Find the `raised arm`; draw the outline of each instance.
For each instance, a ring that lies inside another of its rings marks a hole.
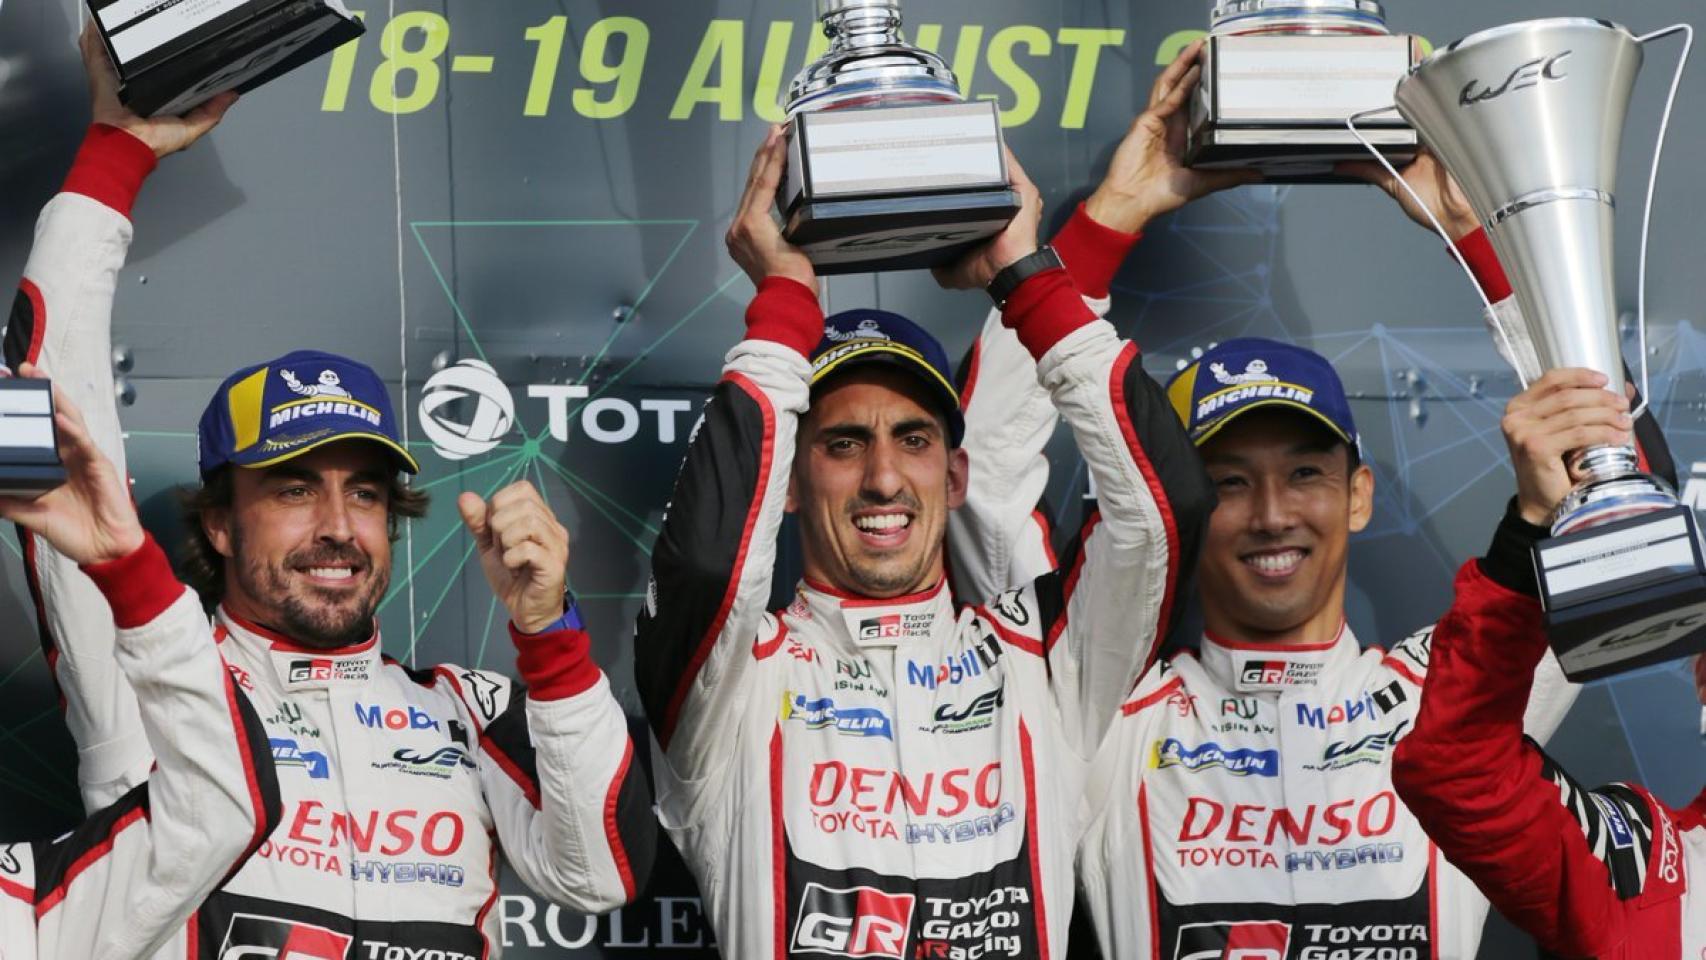
[[[1143,372],[1137,347],[1124,340],[1086,305],[1065,269],[1054,268],[1026,279],[1005,304],[1003,321],[1036,362],[1038,380],[1070,428],[1098,491],[1099,513],[1091,518],[1081,548],[1066,568],[1041,576],[1033,585],[1043,639],[1039,654],[1048,658],[1052,694],[1071,749],[1087,759],[1096,749],[1120,702],[1149,663],[1174,616],[1182,584],[1192,573],[1214,499],[1208,478],[1162,387]],[[1026,210],[1011,226],[948,277],[978,281],[996,265],[1018,263],[1036,250],[1042,198],[1016,161],[1010,160],[1016,186],[1027,201]],[[1014,620],[1012,603],[995,603],[991,621]],[[1009,640],[1023,648],[1028,642],[1014,634]]]
[[[158,762],[149,778],[60,840],[33,845],[33,897],[43,957],[145,957],[178,929],[222,879],[231,874],[279,822],[280,800],[264,729],[252,708],[236,689],[215,646],[209,623],[193,593],[176,581],[163,552],[143,533],[122,474],[100,452],[76,409],[61,393],[56,397],[59,450],[69,480],[37,499],[0,498],[0,513],[83,568],[112,613],[117,665],[138,699],[140,727]]]
[[[1206,473],[1161,387],[1142,370],[1140,352],[1085,306],[1063,270],[1030,279],[1005,309],[1006,319],[1037,362],[1040,379],[1072,431],[1098,491],[1098,511],[1087,525],[1080,552],[1066,567],[1036,580],[1035,589],[1045,622],[1052,622],[1044,642],[1057,707],[1074,749],[1086,758],[1094,753],[1119,704],[1152,659],[1177,613],[1180,593],[1192,574],[1214,500]]]
[[[265,730],[248,700],[237,690],[215,646],[209,622],[193,592],[176,581],[164,553],[151,539],[127,557],[88,568],[116,618],[116,661],[137,697],[141,728],[158,762],[145,782],[98,811],[66,837],[33,845],[40,957],[148,958],[183,926],[217,886],[238,869],[279,823],[281,803]]]
[[[655,822],[651,813],[652,792],[629,735],[627,721],[605,675],[591,659],[590,641],[576,608],[564,606],[570,537],[533,485],[522,481],[501,490],[488,502],[471,493],[462,493],[457,506],[478,550],[487,580],[510,614],[510,629],[525,690],[499,675],[478,671],[440,671],[461,699],[479,734],[478,770],[506,858],[523,882],[546,899],[582,913],[603,913],[631,902],[646,885],[655,849]]]
[[[995,308],[989,315],[960,372],[961,401],[966,425],[963,447],[971,461],[966,502],[949,516],[948,547],[955,594],[967,600],[985,601],[1008,589],[1023,586],[1059,566],[1052,544],[1052,524],[1041,503],[1050,472],[1045,450],[1059,423],[1058,411],[1037,379],[1035,362]],[[1111,307],[1110,286],[1125,254],[1140,237],[1101,226],[1081,206],[1051,242],[1094,316],[1105,317]]]
[[[1527,563],[1528,536],[1508,518],[1487,558],[1466,565],[1457,577],[1455,606],[1435,629],[1424,697],[1415,728],[1397,746],[1393,776],[1397,791],[1442,853],[1471,879],[1503,915],[1536,938],[1544,949],[1565,956],[1601,956],[1628,942],[1638,916],[1647,906],[1678,898],[1676,829],[1667,811],[1643,790],[1621,784],[1586,791],[1521,731],[1535,669],[1547,649],[1539,604],[1527,586],[1516,588],[1497,579],[1497,570]],[[1661,956],[1636,950],[1630,956]]]
[[[38,221],[34,245],[9,317],[4,344],[5,362],[14,369],[24,362],[36,363],[81,410],[96,443],[122,474],[125,466],[111,367],[111,329],[114,292],[133,235],[129,214],[142,185],[159,158],[187,147],[217,124],[235,97],[218,98],[184,118],[141,119],[118,104],[116,78],[92,26],[81,39],[95,117],[61,192],[46,205]],[[103,597],[70,560],[26,531],[20,531],[28,583],[39,614],[40,639],[65,701],[67,724],[79,748],[78,776],[87,810],[105,806],[145,779],[154,760],[140,726],[135,698],[115,664],[113,625]]]
[[[781,238],[769,212],[785,161],[784,143],[775,129],[756,158],[728,243],[732,255],[747,271],[758,291],[746,314],[746,337],[731,351],[679,473],[663,527],[652,551],[652,577],[635,636],[635,678],[671,779],[692,787],[681,795],[688,803],[716,792],[713,781],[728,774],[755,661],[754,646],[777,635],[780,626],[767,612],[776,548],[795,451],[797,424],[808,405],[810,368],[805,359],[823,335],[823,315],[816,298],[816,278],[809,261]],[[665,817],[693,820],[696,815],[666,801]]]
[[[1536,669],[1548,649],[1529,551],[1545,529],[1538,524],[1569,487],[1564,452],[1589,444],[1622,442],[1630,429],[1626,402],[1606,393],[1598,373],[1565,370],[1551,372],[1511,403],[1503,423],[1515,462],[1519,491],[1484,558],[1465,566],[1457,577],[1454,607],[1435,629],[1425,690],[1415,729],[1397,747],[1393,780],[1401,797],[1448,859],[1473,880],[1506,917],[1526,929],[1549,950],[1570,956],[1599,955],[1626,943],[1636,911],[1680,894],[1675,871],[1657,869],[1667,855],[1675,857],[1676,832],[1663,808],[1638,789],[1619,785],[1585,792],[1522,732]]]

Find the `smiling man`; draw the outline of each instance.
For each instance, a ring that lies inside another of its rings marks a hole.
[[[333,353],[300,351],[237,371],[218,386],[199,422],[199,487],[188,497],[189,579],[214,612],[214,633],[229,672],[259,712],[277,768],[284,816],[256,854],[217,887],[161,956],[494,957],[501,951],[496,904],[501,863],[544,898],[584,913],[605,912],[632,899],[645,882],[655,834],[646,779],[634,757],[624,714],[590,654],[590,642],[565,587],[570,537],[534,488],[520,482],[485,500],[465,492],[456,503],[490,587],[508,613],[521,684],[502,673],[447,665],[415,671],[383,655],[377,611],[393,577],[392,546],[402,522],[425,511],[426,497],[403,483],[418,467],[401,442],[387,387],[373,369]],[[35,362],[83,409],[93,438],[123,474],[123,453],[111,373],[112,298],[133,230],[127,214],[158,159],[188,146],[214,125],[229,101],[192,118],[141,119],[122,107],[99,39],[86,32],[84,44],[96,118],[63,189],[45,208],[4,342],[9,363]],[[69,558],[25,532],[27,571],[42,615],[43,641],[66,699],[86,805],[99,808],[145,779],[156,758],[137,721],[137,694],[115,668],[112,620],[102,596]]]
[[[653,578],[636,635],[636,677],[658,744],[659,814],[697,876],[724,956],[744,960],[1006,956],[1058,960],[1065,956],[1081,789],[1105,729],[1170,619],[1179,576],[1190,569],[1211,500],[1205,479],[1157,384],[1142,373],[1137,352],[1087,309],[1059,262],[1036,244],[1041,197],[1013,163],[1027,208],[1008,230],[962,264],[956,282],[994,286],[1008,322],[1036,359],[1042,387],[1068,421],[1103,493],[1103,518],[1084,545],[1082,563],[1045,575],[985,606],[966,606],[945,584],[944,539],[948,515],[964,501],[968,480],[958,404],[942,347],[919,326],[893,314],[859,310],[824,319],[811,262],[781,237],[771,211],[785,161],[785,142],[776,131],[758,154],[728,245],[759,290],[748,311],[746,338],[735,347],[689,451],[652,557]],[[767,610],[780,525],[787,512],[798,517],[805,576],[783,609]]]

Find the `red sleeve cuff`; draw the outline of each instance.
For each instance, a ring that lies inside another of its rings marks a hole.
[[[823,338],[824,316],[821,306],[809,287],[795,280],[779,277],[767,277],[760,284],[746,314],[747,338],[771,341],[793,349],[808,358]]]
[[[528,695],[535,700],[548,701],[564,699],[580,694],[593,686],[602,674],[590,655],[590,638],[584,630],[567,628],[531,635],[520,632],[513,622],[509,626],[510,635],[518,651],[517,667],[528,687]]]
[[[89,129],[63,186],[63,192],[82,194],[107,206],[128,218],[145,178],[155,169],[158,161],[152,149],[135,136],[109,125],[93,124]]]
[[[1054,269],[1039,273],[1026,280],[1009,299],[1004,311],[1003,323],[1014,330],[1025,347],[1039,362],[1061,339],[1097,319],[1083,299],[1066,270]]]
[[[1490,301],[1496,304],[1510,297],[1513,291],[1508,279],[1484,228],[1478,228],[1459,240],[1457,246]]]
[[[188,589],[176,579],[165,553],[151,536],[146,534],[142,545],[130,554],[117,560],[83,566],[82,570],[87,574],[106,598],[112,611],[115,624],[122,629],[132,629],[148,624],[160,616]]]
[[[1100,224],[1089,215],[1085,206],[1080,204],[1066,225],[1057,234],[1051,243],[1065,263],[1075,285],[1086,296],[1098,299],[1107,298],[1113,280],[1130,250],[1143,237],[1142,233],[1129,234]]]

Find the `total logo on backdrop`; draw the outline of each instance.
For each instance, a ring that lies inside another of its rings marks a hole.
[[[421,427],[441,459],[458,462],[492,452],[513,432],[518,418],[514,393],[491,365],[479,360],[462,360],[434,374],[423,384],[417,412]],[[591,397],[591,388],[583,384],[533,384],[526,386],[527,397],[544,401],[550,438],[558,442],[568,442],[570,434],[570,401],[584,401],[574,410],[581,434],[603,444],[622,444],[636,439],[650,425],[649,432],[658,444],[672,444],[689,435],[682,422],[683,415],[691,415],[695,403],[684,399],[648,398],[635,402],[617,397]]]

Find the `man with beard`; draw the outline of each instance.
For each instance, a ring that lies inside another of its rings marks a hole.
[[[647,786],[607,680],[591,659],[588,638],[564,588],[569,536],[530,484],[512,484],[487,501],[465,492],[457,505],[494,592],[507,609],[524,687],[497,673],[451,666],[415,671],[383,656],[375,613],[390,580],[393,542],[402,519],[422,514],[427,499],[401,482],[417,466],[400,442],[386,387],[372,369],[331,353],[301,351],[238,371],[222,383],[200,420],[200,487],[188,498],[190,578],[215,611],[216,633],[229,670],[260,712],[280,774],[284,820],[248,863],[215,891],[165,955],[228,955],[255,947],[288,956],[381,956],[431,948],[447,957],[495,956],[501,948],[496,911],[499,856],[539,895],[580,912],[604,912],[632,899],[649,869],[654,832]],[[141,120],[118,104],[112,70],[94,35],[83,36],[96,119],[62,191],[44,210],[5,341],[8,360],[36,362],[88,411],[93,436],[116,463],[123,458],[110,371],[111,299],[132,231],[127,212],[157,158],[188,146],[216,122],[230,99],[186,119]],[[26,533],[27,568],[43,619],[43,639],[68,702],[68,722],[82,749],[80,776],[87,804],[98,807],[144,778],[154,758],[134,729],[135,695],[114,671],[106,605],[68,559]]]
[[[248,857],[280,821],[278,785],[263,725],[223,666],[206,618],[191,592],[174,578],[166,555],[141,527],[124,478],[98,450],[74,406],[59,394],[53,403],[58,452],[68,477],[60,486],[38,497],[0,497],[0,514],[40,537],[87,574],[111,609],[117,667],[137,692],[138,721],[159,759],[147,780],[56,839],[0,845],[0,956],[17,960],[73,957],[124,960],[146,957],[175,934],[213,888]],[[27,363],[19,373],[37,374]]]
[[[1041,196],[1012,162],[1025,209],[1011,226],[960,265],[951,282],[990,287],[1016,334],[1037,359],[1037,377],[1067,420],[1101,489],[1103,514],[1076,562],[983,606],[963,606],[944,583],[944,529],[968,482],[957,403],[941,345],[916,324],[890,313],[859,309],[824,320],[812,263],[780,235],[772,210],[787,156],[779,128],[759,151],[727,243],[756,286],[744,340],[735,347],[686,457],[652,561],[653,578],[635,638],[636,677],[658,745],[660,816],[698,878],[723,955],[744,960],[791,957],[1065,957],[1080,791],[1102,735],[1172,615],[1178,577],[1190,569],[1211,498],[1201,471],[1157,384],[1141,371],[1137,352],[1087,309],[1057,260],[1036,245]],[[798,518],[805,575],[785,609],[767,611],[780,526],[786,513]]]
[[[1391,782],[1392,746],[1413,728],[1429,661],[1426,629],[1388,649],[1363,649],[1344,619],[1350,537],[1372,519],[1375,474],[1364,462],[1348,398],[1333,367],[1313,351],[1248,337],[1213,346],[1171,380],[1167,393],[1203,459],[1218,495],[1196,574],[1206,631],[1199,650],[1182,652],[1149,672],[1120,707],[1086,794],[1092,815],[1079,856],[1082,887],[1104,956],[1111,958],[1255,956],[1293,957],[1353,948],[1467,960],[1475,955],[1488,903],[1458,870],[1437,859],[1417,820],[1399,801]],[[1050,565],[1046,527],[1028,517],[1048,479],[1045,445],[1057,420],[1045,396],[1018,388],[1031,362],[1018,343],[991,318],[973,354],[967,382],[1002,384],[969,392],[965,413],[974,490],[953,523],[953,568],[960,588],[981,593],[1012,586]],[[1191,47],[1160,76],[1147,110],[1112,157],[1109,173],[1063,234],[1111,236],[1100,249],[1127,250],[1152,220],[1229,183],[1181,164],[1185,120],[1174,92],[1196,84],[1198,47]],[[1469,251],[1482,280],[1501,300],[1510,291],[1487,242],[1441,169],[1426,156],[1406,173]],[[1559,724],[1574,695],[1551,660],[1528,710],[1527,729],[1542,740]],[[1519,478],[1560,462],[1576,423],[1567,416],[1536,429],[1536,442],[1516,451]],[[1105,298],[1120,259],[1079,254],[1065,259],[1081,290]],[[1614,421],[1629,405],[1610,395],[1586,415]],[[1649,422],[1641,428],[1647,451],[1663,453]]]

